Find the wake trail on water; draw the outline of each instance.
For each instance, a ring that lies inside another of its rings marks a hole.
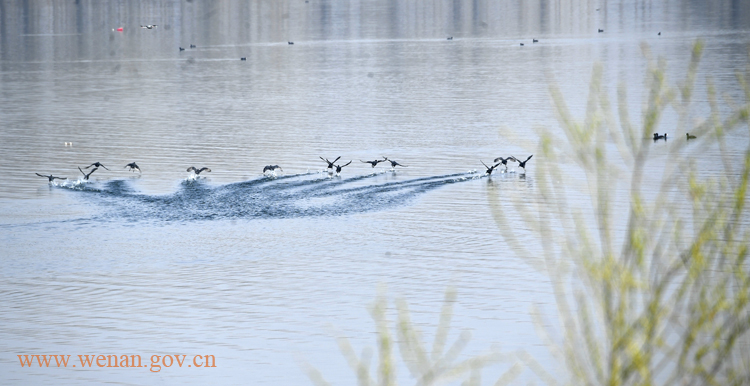
[[[139,193],[125,180],[113,180],[100,184],[77,181],[56,186],[85,194],[111,209],[104,217],[132,220],[183,221],[226,219],[256,219],[336,216],[382,210],[406,204],[423,193],[451,184],[481,178],[480,174],[471,172],[432,176],[397,181],[377,182],[376,178],[386,173],[378,172],[347,178],[333,177],[324,173],[309,173],[260,178],[217,186],[213,186],[200,179],[190,178],[183,181],[176,192],[165,195],[151,195]]]

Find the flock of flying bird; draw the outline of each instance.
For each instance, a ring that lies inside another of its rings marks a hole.
[[[517,162],[521,168],[525,169],[526,164],[534,155],[530,155],[524,162],[512,156],[504,158],[500,156],[494,160],[494,165],[490,167],[480,160],[486,168],[486,174],[491,175],[495,168],[502,164],[507,172],[507,162],[512,161]],[[327,164],[326,168],[332,175],[335,169],[336,176],[340,174],[343,168],[351,164],[352,160],[345,164],[336,165],[336,162],[342,157],[340,156],[330,162],[327,158],[318,157]],[[373,169],[381,162],[388,162],[391,166],[391,170],[395,170],[396,166],[407,167],[407,166],[383,156],[382,159],[376,159],[372,161],[368,161],[360,160],[360,162],[370,164]],[[80,167],[77,168],[83,175],[83,180],[88,180],[93,173],[101,167],[107,170],[110,170],[100,162],[95,162],[83,169],[87,169],[94,168],[87,173]],[[191,166],[185,171],[192,172],[197,176],[204,172],[211,172],[211,169],[207,167],[198,168]],[[269,171],[275,175],[277,169],[283,171],[279,165],[268,165],[263,168],[264,175]],[[66,180],[66,177],[59,177],[51,175],[45,175],[38,173],[34,173],[38,176],[48,178],[49,182],[53,182],[56,179]],[[124,168],[129,168],[130,171],[136,171],[141,172],[141,168],[134,162],[126,164]]]
[[[518,167],[523,168],[525,174],[526,168],[526,163],[534,156],[531,155],[523,161],[513,156],[495,158],[491,167],[479,160],[485,166],[488,177],[499,165],[504,165],[506,172],[508,168],[507,161],[518,162]],[[332,174],[334,170],[338,176],[344,167],[349,166],[353,161],[351,160],[345,164],[337,165],[336,162],[342,157],[340,156],[332,161],[322,157],[318,157],[327,164],[327,170]],[[371,161],[360,160],[360,162],[370,164],[373,169],[381,162],[389,162],[393,171],[397,166],[404,167],[408,167],[395,161],[383,156],[382,159],[378,159]],[[77,168],[83,175],[83,180],[89,180],[89,177],[100,167],[110,170],[99,162],[95,162],[83,169],[87,169],[94,167],[91,171],[87,173],[79,167]],[[187,172],[192,172],[197,176],[204,172],[211,172],[211,169],[207,167],[197,168],[192,166],[187,169]],[[279,165],[266,165],[263,169],[264,176],[268,172],[275,174],[277,169],[283,171]],[[667,133],[661,134],[657,133],[653,133],[653,141],[667,140]],[[134,162],[125,165],[125,167],[134,172],[136,170],[140,173],[142,169]],[[49,182],[59,179],[65,180],[65,177],[58,177],[51,175],[45,175],[34,173],[38,176],[48,178]],[[686,132],[686,140],[696,139],[697,137]]]
[[[100,167],[109,170],[106,166],[99,162],[95,162],[88,166],[83,169],[88,169],[94,167],[89,173],[84,172],[79,166],[78,169],[83,175],[83,180],[89,180],[89,177]],[[56,179],[66,180],[68,177],[59,177],[51,175],[43,175],[38,173],[34,173],[38,176],[48,178],[49,182],[52,182]],[[133,162],[128,164],[123,168],[131,168],[128,170],[133,171],[137,170],[140,174],[141,170],[135,162]],[[199,170],[196,174],[200,174]],[[190,171],[190,169],[187,170]],[[209,168],[204,168],[205,169]]]

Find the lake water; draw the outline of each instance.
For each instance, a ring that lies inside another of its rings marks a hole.
[[[564,6],[544,1],[513,3],[486,1],[295,1],[0,2],[0,245],[0,353],[0,379],[5,384],[167,384],[246,383],[259,385],[310,384],[301,364],[307,361],[335,384],[352,384],[355,378],[334,342],[337,336],[349,336],[356,350],[375,345],[375,327],[367,310],[382,285],[390,297],[408,299],[415,322],[431,337],[447,285],[458,288],[453,337],[466,328],[474,335],[465,353],[478,354],[494,347],[504,351],[526,350],[551,370],[554,364],[529,317],[532,305],[555,311],[549,278],[512,253],[491,215],[487,194],[501,195],[510,214],[517,200],[538,197],[533,157],[525,174],[513,171],[484,178],[482,162],[509,155],[523,158],[538,151],[538,126],[561,134],[548,91],[553,76],[573,113],[582,118],[594,63],[603,64],[605,84],[614,96],[617,83],[626,81],[633,120],[637,121],[645,90],[642,43],[668,62],[671,84],[683,77],[695,39],[704,39],[705,47],[697,82],[695,117],[705,116],[707,76],[726,99],[744,100],[733,75],[747,68],[750,37],[750,5],[745,2],[635,1],[573,2]],[[18,354],[117,355],[215,355],[217,368],[111,369],[21,368]],[[726,149],[697,154],[701,176],[732,175],[719,161],[721,156],[740,160],[747,146],[747,131],[732,133]],[[664,169],[666,146],[655,145],[648,171]],[[408,167],[395,170],[359,162],[386,156]],[[323,159],[340,157],[339,164],[354,161],[337,176],[326,173]],[[582,175],[563,180],[585,202]],[[104,164],[83,184],[79,169],[97,161]],[[205,179],[189,179],[188,166],[211,167]],[[283,167],[277,178],[263,177],[261,171],[269,163]],[[676,118],[667,113],[661,128],[673,132]],[[50,184],[35,173],[69,178]],[[539,239],[529,238],[527,248],[539,252]],[[514,216],[514,228],[527,229],[522,218]],[[141,174],[123,167],[137,161]],[[400,368],[401,383],[409,383],[409,375]]]

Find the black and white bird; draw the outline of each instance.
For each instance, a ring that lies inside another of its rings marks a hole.
[[[282,171],[284,170],[278,165],[266,165],[263,170],[263,174],[264,174],[268,171],[270,171],[275,174],[275,170],[278,169]]]
[[[341,165],[334,165],[336,170],[336,173],[337,175],[340,174],[342,168],[346,166],[347,166],[352,163],[351,159],[347,164]]]
[[[109,170],[108,168],[99,162],[95,162],[88,166],[83,169],[88,169],[92,167],[93,166],[98,167],[102,167],[107,170]]]
[[[390,161],[387,157],[383,157],[384,159],[384,161],[386,161],[390,162],[392,171],[393,170],[395,170],[395,167],[398,166],[405,167],[409,167],[404,165],[403,165],[395,161],[391,160]]]
[[[141,170],[138,165],[134,162],[133,162],[126,165],[125,168],[131,168],[128,170],[133,171],[138,170],[140,174]]]
[[[484,162],[480,160],[480,161],[486,168],[486,173],[487,175],[491,175],[495,168],[501,164],[499,163],[495,164],[491,167],[487,166]]]
[[[197,175],[205,171],[206,172],[212,172],[210,171],[212,170],[207,167],[205,167],[198,169],[193,166],[191,166],[185,171],[189,172],[193,172]]]
[[[505,166],[505,170],[507,170],[507,161],[515,161],[517,160],[513,157],[511,156],[506,158],[500,157],[494,159],[494,163],[500,163],[504,165]]]
[[[143,25],[139,26],[143,29],[153,29],[157,28],[157,25],[147,25],[145,26]]]
[[[322,160],[328,164],[327,169],[332,169],[336,166],[334,164],[339,158],[340,160],[341,156],[339,156],[332,162],[325,158],[321,157],[318,157]]]
[[[519,167],[523,168],[525,173],[525,166],[528,161],[534,156],[532,155],[530,155],[525,161],[521,161],[517,158],[513,157],[515,161],[519,163]]]
[[[37,173],[34,173],[38,176],[48,178],[49,182],[53,182],[56,179],[60,179],[64,180],[68,178],[60,177],[58,177],[51,175],[48,176]]]
[[[97,169],[98,171],[98,167],[96,167],[93,169],[87,174],[79,167],[78,166],[79,171],[83,174],[84,177],[82,178],[85,180],[89,180],[90,175],[94,173]]]
[[[367,161],[359,160],[363,163],[367,163],[371,164],[372,168],[374,168],[377,164],[381,162],[385,162],[386,160],[384,159],[382,160]]]

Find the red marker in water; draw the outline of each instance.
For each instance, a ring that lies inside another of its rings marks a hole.
[[[117,30],[118,32],[122,32],[123,31],[123,27],[121,27],[117,28]]]

